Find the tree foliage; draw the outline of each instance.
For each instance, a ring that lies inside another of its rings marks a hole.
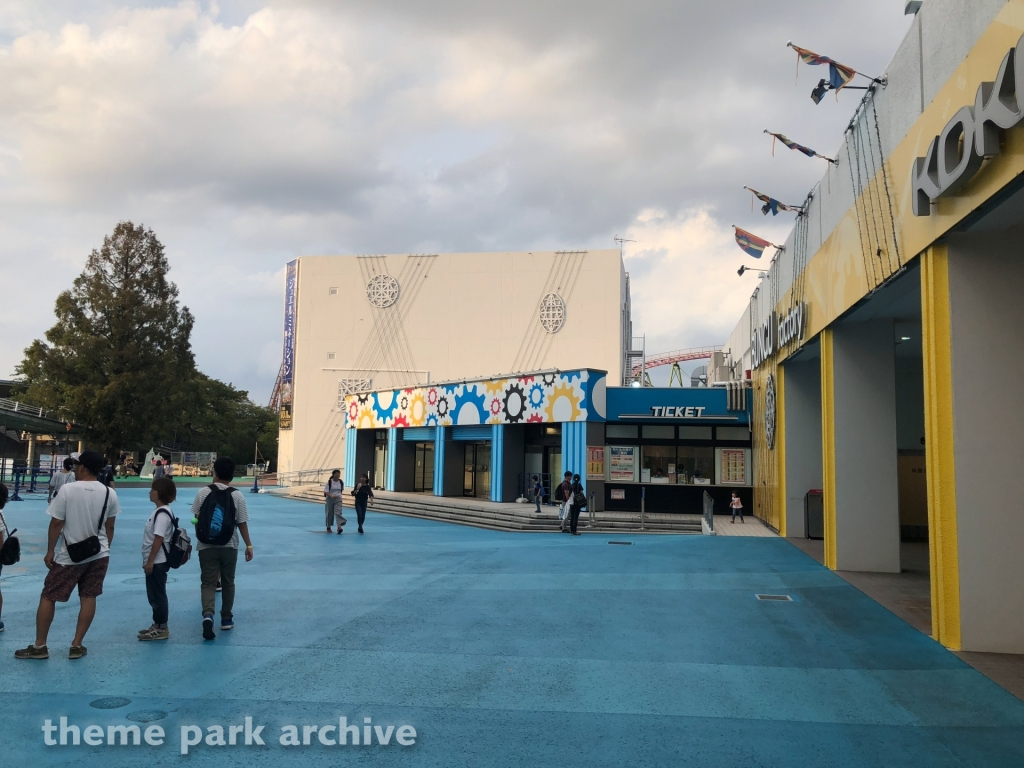
[[[247,392],[198,372],[188,408],[180,415],[181,420],[176,430],[177,442],[194,451],[216,451],[220,454],[230,456],[240,465],[252,462],[257,441],[261,455],[265,458],[276,462],[277,446],[277,414],[269,408],[256,405],[250,399]]]
[[[177,287],[166,278],[169,268],[163,247],[151,229],[121,221],[99,249],[91,251],[84,270],[70,289],[58,295],[55,306],[56,324],[45,333],[46,341],[36,340],[27,349],[18,373],[25,377],[27,399],[59,411],[87,429],[87,437],[112,454],[118,447],[156,443],[174,422],[188,398],[196,374],[190,339],[194,319],[188,308],[179,306]]]

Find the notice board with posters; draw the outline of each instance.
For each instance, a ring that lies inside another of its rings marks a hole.
[[[716,448],[716,462],[717,482],[721,485],[749,486],[751,482],[750,461],[751,451],[747,448]]]
[[[608,479],[612,481],[636,482],[636,477],[638,446],[606,446],[608,453],[609,470]]]
[[[588,446],[587,451],[587,480],[605,480],[605,446]]]

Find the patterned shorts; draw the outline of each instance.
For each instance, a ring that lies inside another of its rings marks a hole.
[[[99,559],[85,563],[67,566],[54,563],[46,577],[42,593],[42,598],[55,602],[67,602],[77,585],[80,598],[94,598],[102,594],[102,589],[109,562],[109,557],[104,557]]]

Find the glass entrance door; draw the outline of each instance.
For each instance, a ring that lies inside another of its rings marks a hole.
[[[434,467],[434,443],[430,442],[416,443],[413,490],[419,492],[433,491]]]
[[[469,497],[490,498],[490,470],[491,448],[490,443],[467,443],[465,447],[464,478],[464,495]]]

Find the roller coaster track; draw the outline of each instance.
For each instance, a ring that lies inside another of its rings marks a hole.
[[[691,348],[649,356],[644,363],[635,363],[632,367],[632,374],[634,378],[640,374],[642,367],[649,369],[680,362],[704,359],[709,359],[714,352],[722,351],[722,345]]]

